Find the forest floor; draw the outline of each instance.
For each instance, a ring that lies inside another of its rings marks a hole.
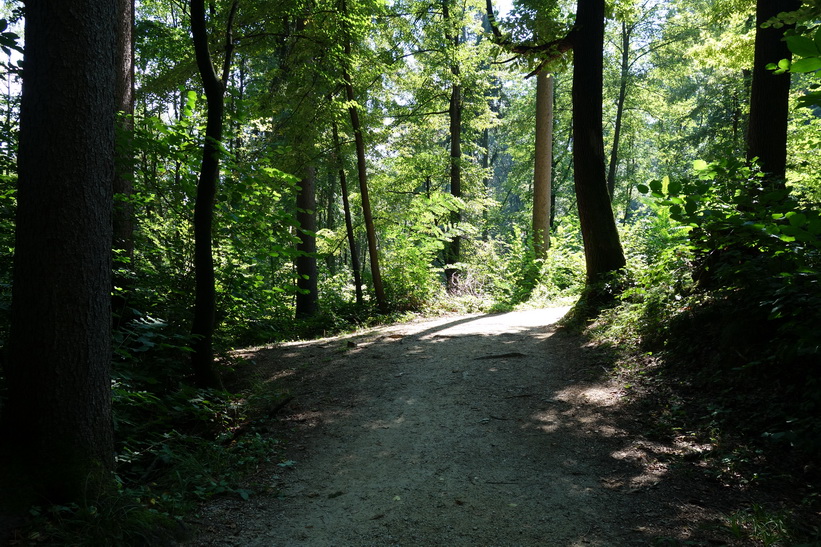
[[[664,444],[643,436],[644,421],[625,410],[629,390],[610,373],[601,352],[586,345],[582,338],[552,326],[567,309],[544,309],[489,315],[454,316],[378,328],[356,334],[240,352],[243,358],[253,361],[257,382],[269,383],[272,390],[287,390],[294,398],[270,423],[269,434],[281,439],[282,453],[248,479],[256,493],[248,500],[225,498],[210,501],[191,522],[191,546],[531,546],[734,545],[721,521],[750,502],[743,494],[706,479],[693,468],[671,462],[696,460],[705,447],[681,440]]]

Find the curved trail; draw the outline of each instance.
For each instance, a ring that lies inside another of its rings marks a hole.
[[[580,346],[580,340],[550,326],[567,310],[547,309],[500,314],[451,317],[381,328],[357,335],[293,344],[247,353],[277,386],[288,386],[295,399],[281,414],[272,434],[287,441],[286,466],[272,465],[255,476],[256,488],[270,491],[247,502],[222,498],[205,507],[196,524],[201,531],[190,545],[295,546],[461,546],[505,546],[648,545],[660,538],[694,539],[691,521],[715,517],[699,487],[670,478],[663,456],[677,450],[645,441],[628,430],[632,421],[619,412],[620,389],[596,381],[602,370],[593,353]]]

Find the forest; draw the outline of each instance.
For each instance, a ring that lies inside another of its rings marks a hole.
[[[760,520],[782,524],[774,540],[739,527],[741,545],[799,545],[821,541],[818,456],[821,452],[821,173],[821,7],[813,0],[131,0],[62,0],[58,3],[5,0],[0,6],[0,457],[0,531],[19,544],[143,545],[172,537],[199,504],[221,496],[254,499],[242,476],[257,465],[279,465],[277,441],[259,425],[292,402],[288,391],[247,382],[254,365],[235,350],[331,336],[420,317],[571,306],[560,327],[601,351],[609,374],[626,377],[654,436],[689,435],[715,447],[702,464],[735,488],[790,489],[786,508],[754,507]]]

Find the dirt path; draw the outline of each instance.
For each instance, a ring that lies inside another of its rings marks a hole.
[[[384,328],[352,336],[289,344],[248,354],[277,386],[288,386],[295,399],[281,414],[272,434],[287,440],[287,465],[261,470],[255,481],[272,492],[246,501],[223,499],[206,506],[195,524],[201,529],[190,545],[293,546],[475,546],[675,545],[714,541],[702,525],[730,508],[721,507],[721,497],[699,483],[689,482],[668,472],[665,455],[698,448],[663,446],[645,441],[631,429],[633,421],[619,410],[620,389],[595,381],[602,371],[594,352],[581,348],[579,339],[550,327],[566,309],[547,309],[500,314],[451,317]]]

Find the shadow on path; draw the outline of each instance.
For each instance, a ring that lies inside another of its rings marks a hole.
[[[287,465],[261,470],[253,489],[270,492],[247,503],[222,499],[204,509],[197,545],[448,545],[507,546],[634,545],[696,545],[717,541],[709,523],[733,507],[721,506],[714,486],[697,483],[669,465],[670,456],[685,448],[649,442],[636,430],[637,422],[621,411],[622,389],[601,379],[606,364],[578,338],[549,326],[562,312],[534,311],[444,319],[379,329],[356,337],[356,346],[348,347],[350,337],[287,345],[250,354],[274,386],[289,389],[296,399],[273,433],[287,440]]]

